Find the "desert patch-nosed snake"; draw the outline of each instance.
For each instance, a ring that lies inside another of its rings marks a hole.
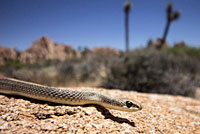
[[[50,87],[32,83],[14,79],[5,77],[4,76],[0,76],[0,93],[7,94],[23,96],[34,99],[46,101],[63,104],[76,105],[95,104],[103,106],[103,107],[122,111],[131,112],[138,111],[142,109],[142,106],[137,102],[133,100],[129,100],[125,99],[115,98],[96,92],[86,91],[79,91],[67,90],[58,88]]]

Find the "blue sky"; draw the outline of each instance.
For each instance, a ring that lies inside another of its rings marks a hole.
[[[123,7],[125,0],[0,0],[0,45],[15,48],[19,50],[27,49],[36,40],[41,36],[46,35],[56,42],[61,43],[69,44],[74,48],[78,48],[79,46],[92,48],[102,46],[106,46],[124,50],[125,49],[124,28],[124,16]],[[184,40],[188,44],[200,47],[200,1],[198,0],[132,0],[133,4],[130,15],[130,48],[137,48],[144,47],[148,39],[152,38],[154,40],[162,36],[166,22],[166,14],[165,9],[168,2],[174,3],[174,10],[181,10],[181,16],[179,20],[172,23],[170,29],[167,39],[170,44]]]

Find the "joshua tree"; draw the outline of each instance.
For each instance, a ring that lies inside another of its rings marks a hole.
[[[131,2],[126,2],[124,6],[125,18],[125,40],[126,50],[128,53],[129,49],[129,13],[132,5]]]
[[[167,22],[163,36],[160,46],[162,48],[165,42],[169,29],[171,22],[178,19],[180,16],[180,12],[178,11],[173,12],[173,8],[172,10],[173,6],[171,3],[168,3],[166,10],[167,14]]]

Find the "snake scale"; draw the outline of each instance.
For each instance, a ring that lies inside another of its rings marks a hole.
[[[0,76],[0,93],[6,94],[17,95],[26,97],[39,100],[46,101],[63,104],[73,105],[77,105],[94,104],[103,106],[103,107],[122,111],[131,112],[138,111],[142,109],[141,105],[137,102],[133,100],[115,98],[105,95],[101,93],[89,91],[76,91],[45,86],[33,83],[23,81],[6,77],[2,76]]]

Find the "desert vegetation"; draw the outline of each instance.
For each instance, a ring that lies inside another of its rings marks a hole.
[[[111,89],[115,88],[125,90],[135,90],[141,92],[148,92],[170,94],[188,96],[193,96],[196,88],[200,86],[199,82],[200,80],[200,49],[187,46],[178,47],[176,43],[173,47],[167,47],[159,50],[152,47],[137,49],[128,52],[118,51],[108,52],[107,49],[97,49],[95,50],[85,49],[80,52],[82,56],[64,60],[65,61],[53,60],[46,60],[31,64],[26,64],[16,60],[8,60],[4,65],[0,66],[0,73],[9,77],[16,78],[51,86],[90,86],[105,87]]]
[[[134,90],[142,92],[148,92],[169,94],[178,95],[189,96],[193,96],[195,91],[196,87],[199,86],[200,74],[199,70],[200,66],[199,61],[199,55],[200,51],[190,47],[188,48],[166,48],[159,51],[154,49],[142,49],[131,51],[130,53],[126,53],[121,57],[115,59],[109,68],[110,69],[106,79],[103,85],[107,88],[118,88],[128,90]],[[199,51],[196,55],[191,51]]]

